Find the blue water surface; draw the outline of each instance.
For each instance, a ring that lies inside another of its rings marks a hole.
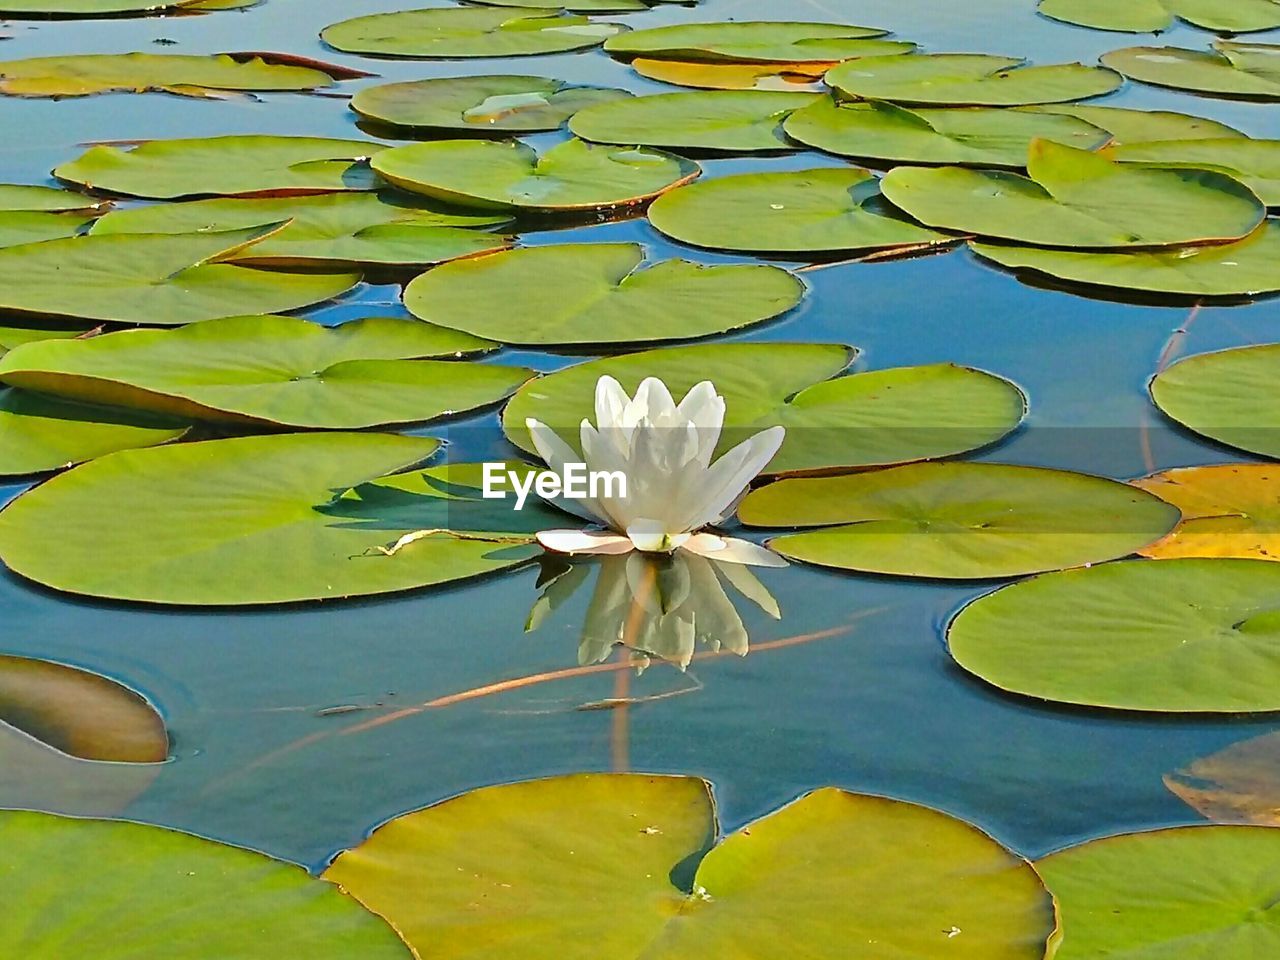
[[[1166,719],[1060,708],[1002,694],[962,673],[949,661],[940,633],[952,612],[989,588],[834,574],[796,566],[761,574],[785,613],[778,623],[742,605],[755,644],[849,628],[805,644],[694,663],[699,690],[620,711],[575,709],[615,694],[616,673],[589,674],[418,713],[363,730],[396,705],[410,706],[505,679],[574,666],[587,597],[580,594],[534,634],[524,630],[538,572],[532,568],[467,586],[370,601],[240,612],[151,609],[78,600],[0,575],[0,652],[56,659],[102,672],[146,692],[163,710],[174,735],[174,758],[135,801],[116,813],[241,844],[317,868],[388,818],[479,786],[564,772],[616,768],[702,775],[715,783],[725,826],[731,829],[812,788],[830,784],[922,802],[966,817],[1029,857],[1099,834],[1199,820],[1197,814],[1164,787],[1163,775],[1232,743],[1280,728],[1272,718]],[[806,304],[782,320],[729,339],[831,341],[860,347],[859,369],[949,361],[988,369],[1018,382],[1030,397],[1031,415],[1022,431],[977,458],[1084,470],[1127,480],[1157,469],[1241,458],[1170,427],[1150,404],[1145,385],[1165,351],[1198,352],[1273,340],[1280,334],[1280,301],[1201,309],[1123,304],[1030,286],[959,251],[909,261],[833,265],[803,273],[811,288]],[[448,4],[439,0],[270,0],[253,10],[184,17],[86,21],[12,21],[0,57],[139,51],[201,53],[249,49],[291,52],[375,70],[382,76],[340,85],[343,92],[390,80],[502,72],[539,74],[648,92],[666,91],[597,51],[537,58],[440,62],[370,60],[325,50],[316,37],[324,25],[357,14]],[[85,142],[244,133],[361,137],[343,98],[285,95],[217,102],[152,94],[48,101],[0,98],[0,181],[41,183]],[[1036,16],[1033,0],[707,0],[698,7],[669,4],[618,19],[637,27],[712,19],[811,19],[883,26],[929,50],[1023,55],[1041,63],[1081,60],[1152,38],[1079,29]],[[1129,83],[1102,104],[1200,113],[1259,136],[1280,137],[1276,106],[1208,99]],[[524,244],[639,240],[655,255],[728,263],[742,258],[683,248],[633,220],[523,235]],[[310,314],[322,323],[399,312],[394,286],[367,286]],[[450,428],[459,458],[506,453],[495,412]],[[705,162],[706,175],[839,164],[814,152]],[[657,665],[629,683],[632,696],[659,694],[693,684],[670,666]],[[1202,49],[1212,35],[1180,26],[1155,41]],[[553,370],[572,358],[507,350],[501,357]],[[146,513],[146,503],[117,503],[103,508]],[[76,530],[49,530],[50,548]]]

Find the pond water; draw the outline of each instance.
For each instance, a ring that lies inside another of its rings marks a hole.
[[[394,718],[388,712],[500,681],[575,666],[588,593],[579,593],[534,633],[524,632],[539,572],[531,568],[469,585],[365,602],[234,612],[151,609],[78,600],[0,577],[0,652],[55,659],[121,679],[162,706],[174,740],[174,758],[124,809],[96,810],[106,791],[92,780],[57,785],[55,808],[117,814],[225,840],[316,868],[390,817],[479,786],[581,770],[629,769],[702,775],[715,784],[726,829],[732,829],[813,788],[828,784],[921,802],[966,817],[1029,858],[1089,837],[1200,818],[1162,784],[1163,775],[1233,743],[1280,728],[1274,718],[1162,719],[1060,708],[1000,694],[951,665],[940,632],[952,612],[990,587],[843,575],[794,566],[760,574],[784,612],[779,622],[742,603],[756,653],[699,660],[686,676],[661,663],[629,681],[629,697],[692,690],[619,710],[578,708],[617,695],[620,672],[589,673]],[[1030,397],[1031,415],[1021,431],[974,458],[1075,469],[1126,479],[1157,469],[1242,459],[1169,426],[1149,402],[1145,385],[1166,349],[1199,352],[1276,339],[1280,301],[1198,309],[1193,319],[1185,306],[1129,305],[1033,287],[981,263],[964,250],[894,262],[835,264],[804,273],[811,289],[801,309],[735,339],[830,341],[858,345],[862,369],[951,361],[990,370],[1017,382]],[[195,53],[256,49],[317,56],[382,74],[344,87],[436,76],[526,72],[650,92],[664,91],[598,51],[536,58],[450,62],[372,61],[324,50],[315,36],[323,26],[352,15],[436,4],[397,0],[271,0],[256,9],[194,17],[10,23],[3,57],[143,51]],[[37,182],[89,141],[248,133],[360,136],[343,98],[284,95],[222,102],[116,95],[60,101],[0,99],[0,182]],[[1038,18],[1031,0],[788,0],[708,0],[697,8],[672,4],[618,19],[644,26],[711,19],[804,19],[875,24],[929,50],[1020,54],[1041,63],[1081,60],[1139,41]],[[1189,112],[1226,122],[1255,137],[1280,137],[1276,106],[1207,99],[1130,83],[1100,104]],[[745,259],[682,248],[637,220],[522,234],[523,244],[637,240],[653,254],[721,263]],[[449,436],[459,460],[508,452],[493,411],[428,434]],[[322,324],[368,315],[403,314],[392,287],[363,285],[342,301],[307,313]],[[801,151],[780,157],[706,160],[706,175],[839,164],[835,159]],[[576,358],[508,350],[497,357],[550,370]],[[1206,34],[1179,26],[1161,42],[1199,48]],[[146,511],[146,503],[116,503],[103,509]],[[768,648],[769,642],[816,635],[814,640]]]

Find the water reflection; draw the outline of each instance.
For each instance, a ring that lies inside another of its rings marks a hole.
[[[593,581],[592,592],[579,635],[578,663],[583,666],[605,662],[619,646],[629,650],[640,667],[655,659],[686,669],[700,647],[709,653],[727,652],[745,657],[749,649],[749,635],[736,605],[744,600],[754,604],[771,617],[781,620],[781,611],[773,595],[748,568],[738,564],[720,563],[682,550],[668,556],[637,553],[564,562],[548,570],[540,581],[541,594],[530,612],[526,630],[536,630],[582,588]]]

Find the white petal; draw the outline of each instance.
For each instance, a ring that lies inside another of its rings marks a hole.
[[[538,532],[537,537],[538,541],[544,548],[556,552],[570,554],[592,554],[615,555],[626,553],[634,549],[632,542],[629,538],[615,534],[578,530],[551,530]]]
[[[595,400],[596,423],[601,429],[620,423],[621,417],[630,400],[625,390],[615,378],[606,375],[599,378],[596,385]]]
[[[538,453],[551,469],[563,476],[565,464],[581,462],[582,458],[557,434],[548,426],[534,419],[530,418],[525,421],[534,445]],[[551,501],[556,506],[585,519],[608,524],[609,518],[600,503],[589,497],[581,500],[570,500],[566,498],[557,498]]]
[[[703,381],[692,388],[681,403],[679,409],[680,415],[690,423],[697,432],[700,446],[698,457],[703,467],[709,466],[716,446],[720,438],[726,411],[725,400],[717,394],[711,381]]]
[[[676,404],[667,387],[660,379],[650,377],[643,380],[637,390],[633,404],[636,419],[646,418],[653,422],[665,422],[673,420],[676,409]]]
[[[683,545],[684,549],[709,559],[724,563],[732,563],[748,565],[781,568],[789,565],[785,559],[765,548],[746,540],[722,537],[707,533],[692,535]]]
[[[566,462],[576,462],[579,458],[569,445],[548,426],[533,418],[526,418],[526,424],[536,451],[552,470],[562,472]]]
[[[599,432],[593,429],[584,421],[581,433],[585,463],[592,473],[610,473],[621,472],[626,478],[626,496],[602,497],[594,502],[605,524],[621,532],[633,516],[630,511],[637,485],[630,462]],[[616,432],[611,428],[605,432]]]
[[[708,469],[698,511],[685,518],[685,529],[694,530],[719,520],[752,481],[772,460],[785,439],[785,428],[776,425],[737,445]]]

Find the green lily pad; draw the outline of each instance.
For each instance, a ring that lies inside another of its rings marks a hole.
[[[1204,825],[1108,837],[1059,852],[1037,862],[1035,866],[1060,903],[1063,941],[1055,960],[1092,960],[1099,957],[1123,957],[1127,960],[1209,960],[1229,956],[1235,960],[1266,960],[1280,952],[1280,929],[1271,917],[1275,895],[1273,865],[1280,856],[1280,831],[1262,826],[1220,826]]]
[[[1113,136],[1113,145],[1169,140],[1245,138],[1245,134],[1229,126],[1209,119],[1168,111],[1150,111],[1082,104],[1057,104],[1025,108],[1029,111],[1073,116],[1105,130]]]
[[[979,256],[1013,270],[1029,270],[1075,283],[1188,297],[1246,297],[1280,291],[1280,276],[1274,267],[1280,257],[1280,221],[1269,219],[1249,236],[1233,243],[1176,247],[1153,250],[1090,252],[972,243],[970,248]]]
[[[1280,3],[1275,0],[1126,0],[1123,4],[1108,0],[1039,0],[1039,13],[1057,20],[1102,30],[1137,33],[1160,32],[1170,29],[1178,19],[1211,31],[1234,33],[1268,30],[1280,26]]]
[[[1133,553],[1165,536],[1178,523],[1180,511],[1157,497],[1116,481],[1077,473],[1011,465],[957,462],[916,464],[841,477],[788,479],[754,491],[743,503],[738,514],[745,524],[763,527],[819,527],[811,531],[784,535],[770,541],[770,547],[786,557],[837,569],[916,577],[967,579],[1011,577],[1116,559]]]
[[[147,141],[128,149],[103,145],[92,147],[79,158],[56,167],[53,174],[62,180],[113,193],[156,199],[173,199],[206,196],[290,195],[376,189],[379,185],[366,164],[369,157],[386,148],[379,144],[361,141],[298,137],[254,135]]]
[[[0,15],[79,17],[90,17],[153,13],[202,7],[207,0],[0,0]]]
[[[1084,99],[1112,92],[1123,84],[1122,76],[1110,70],[1075,63],[1028,67],[1022,59],[976,54],[931,54],[906,57],[866,58],[838,65],[827,74],[827,83],[845,97],[885,100],[906,103],[969,106],[1011,106],[1065,102]]]
[[[1026,162],[1031,141],[1041,138],[1090,150],[1107,143],[1110,134],[1090,123],[1073,117],[997,108],[910,109],[881,101],[838,101],[825,97],[787,117],[783,126],[787,136],[804,144],[838,155],[906,163],[991,165],[1021,168]]]
[[[829,23],[753,21],[681,24],[634,31],[611,38],[605,44],[605,51],[624,60],[639,57],[688,61],[725,61],[737,63],[769,63],[832,62],[866,56],[886,56],[909,53],[916,47],[914,43],[880,40],[889,32],[881,29]]]
[[[112,235],[93,235],[0,249],[0,309],[32,314],[171,326],[212,318],[294,310],[333,298],[360,282],[360,274],[270,271],[222,262],[274,232],[270,227],[212,233]]]
[[[524,422],[531,417],[549,425],[577,450],[578,424],[593,411],[595,386],[600,375],[614,376],[631,392],[644,377],[660,377],[677,396],[704,380],[712,381],[728,406],[721,450],[769,426],[786,426],[786,441],[765,472],[775,474],[894,464],[957,454],[997,441],[1018,425],[1025,414],[1025,398],[1014,384],[987,373],[947,364],[901,368],[840,376],[855,352],[841,345],[789,343],[732,343],[668,348],[585,362],[553,373],[520,388],[504,410],[503,427],[509,439],[524,450],[534,449]]]
[[[163,444],[182,437],[190,427],[187,423],[134,410],[96,406],[4,388],[0,393],[0,476],[18,476],[52,471],[118,451]]]
[[[664,3],[687,3],[691,0],[563,0],[560,4],[560,8],[572,13],[600,13],[645,11]],[[474,0],[474,2],[485,6],[531,8],[546,8],[548,0]],[[700,0],[692,0],[694,4]]]
[[[365,88],[352,97],[351,109],[364,118],[392,126],[433,130],[528,132],[559,129],[574,113],[589,106],[632,96],[627,90],[581,85],[535,76],[487,75],[471,77],[451,77],[387,84]]]
[[[60,213],[50,213],[35,211],[0,212],[0,248],[76,236],[93,222],[93,218],[76,212]]]
[[[275,266],[318,264],[392,267],[425,265],[509,248],[511,238],[462,228],[508,223],[509,217],[454,210],[389,193],[344,193],[285,198],[220,198],[176,204],[159,204],[116,211],[96,222],[92,235],[165,234],[216,232],[288,222],[279,232],[229,258],[233,262]],[[0,214],[0,239],[3,235],[5,217]]]
[[[18,347],[0,359],[0,380],[20,388],[91,402],[115,404],[200,419],[251,420],[303,428],[348,429],[424,421],[498,402],[527,380],[534,371],[516,367],[425,359],[493,348],[492,343],[416,321],[393,318],[367,318],[328,328],[292,317],[252,316],[205,321],[170,330],[132,330],[79,340],[47,340]]]
[[[228,91],[309,91],[330,86],[335,79],[353,76],[347,69],[310,60],[306,66],[285,62],[271,62],[270,55],[226,54],[208,56],[131,53],[127,54],[81,55],[0,61],[0,94],[23,97],[73,97],[113,92],[165,92],[188,96],[205,97]]]
[[[796,306],[805,294],[805,284],[785,270],[764,264],[705,265],[674,259],[646,265],[644,247],[630,243],[591,243],[534,247],[454,263],[429,271],[406,286],[403,302],[413,314],[441,325],[510,344],[543,346],[650,342],[696,338],[749,326],[779,315]],[[511,311],[511,291],[519,290],[520,310]]]
[[[924,224],[957,231],[1051,247],[1110,248],[1168,246],[1239,239],[1253,231],[1265,219],[1266,207],[1245,185],[1222,173],[1193,169],[1148,167],[1115,162],[1104,157],[1041,139],[1033,143],[1027,161],[1028,177],[1006,172],[972,170],[956,167],[934,169],[902,167],[889,171],[880,184],[886,198]]]
[[[1280,710],[1276,652],[1280,639],[1280,566],[1265,560],[1217,559],[1130,560],[1042,575],[1001,589],[966,606],[950,624],[947,635],[952,656],[966,670],[1004,690],[1049,701],[1136,711],[1196,713],[1224,713]]]
[[[169,739],[162,717],[144,697],[121,684],[100,675],[55,662],[11,656],[0,656],[0,725],[20,732],[67,756],[97,762],[146,764],[163,762],[169,755]]]
[[[0,212],[73,212],[85,214],[104,211],[112,206],[109,201],[101,200],[63,189],[34,185],[0,184]]]
[[[29,960],[55,960],[71,955],[91,955],[102,960],[122,960],[140,955],[192,960],[213,955],[244,960],[266,960],[283,955],[326,960],[359,956],[364,960],[408,960],[413,955],[387,923],[368,912],[334,886],[309,876],[305,870],[253,852],[152,826],[125,822],[70,819],[41,813],[10,811],[0,813],[0,835],[6,852],[7,908],[0,917],[0,939]],[[128,909],[121,908],[121,891],[128,891]]]
[[[650,223],[667,236],[690,245],[756,253],[817,253],[852,250],[911,249],[955,243],[956,238],[895,218],[879,192],[880,182],[867,170],[855,168],[818,168],[809,170],[731,175],[680,188],[660,197],[648,210]]]
[[[98,597],[153,603],[211,606],[283,603],[393,593],[472,578],[522,565],[542,551],[532,543],[535,531],[564,525],[565,517],[533,503],[516,513],[507,501],[482,500],[481,491],[451,477],[449,466],[402,473],[438,449],[435,439],[374,433],[297,433],[234,438],[123,452],[85,464],[21,495],[0,513],[0,557],[13,572],[56,589]],[[441,531],[387,554],[403,535],[426,530]],[[145,503],[145,510],[103,510],[103,503]],[[62,531],[56,549],[50,549],[51,531]]]
[[[1112,51],[1101,58],[1102,62],[1130,79],[1160,86],[1212,95],[1264,100],[1280,100],[1280,45],[1254,44],[1219,40],[1215,42],[1213,52],[1170,47],[1139,46]]]
[[[1267,206],[1280,207],[1280,140],[1263,140],[1240,138],[1128,143],[1110,148],[1104,154],[1119,161],[1214,170],[1245,183]]]
[[[656,150],[588,144],[576,138],[550,148],[541,154],[520,141],[451,140],[414,144],[385,151],[372,162],[377,173],[398,187],[446,201],[479,208],[544,212],[593,210],[639,203],[697,177],[702,170],[696,163]]]
[[[402,11],[358,17],[327,26],[319,36],[329,46],[345,52],[391,57],[426,58],[460,58],[521,56],[563,52],[597,46],[627,28],[619,24],[592,21],[588,17],[564,15],[556,8],[517,10],[485,8],[450,8]]]
[[[632,144],[670,148],[745,152],[795,149],[782,132],[783,121],[794,111],[820,99],[817,94],[750,91],[704,91],[661,94],[615,101],[587,108],[576,114],[569,122],[571,132],[582,139],[599,143]]]
[[[707,783],[695,779],[626,774],[570,776],[482,789],[391,821],[356,849],[342,853],[325,874],[400,929],[410,944],[441,958],[476,956],[498,950],[530,960],[583,956],[675,958],[701,956],[729,960],[790,955],[819,960],[949,956],[966,960],[1039,960],[1055,936],[1054,904],[1030,866],[980,831],[945,814],[903,802],[830,788],[819,790],[723,839],[710,850],[717,822]],[[566,904],[573,904],[573,950],[545,931],[562,927]],[[699,863],[690,889],[678,887],[671,876],[678,866]]]
[[[0,356],[22,344],[47,339],[72,338],[86,334],[90,330],[83,325],[74,328],[58,329],[34,326],[6,325],[0,327]]]
[[[1151,383],[1151,395],[1158,407],[1167,415],[1195,432],[1225,444],[1274,458],[1280,458],[1280,397],[1274,388],[1280,373],[1280,344],[1265,344],[1186,357],[1157,375]],[[1274,271],[1274,254],[1270,262]]]

